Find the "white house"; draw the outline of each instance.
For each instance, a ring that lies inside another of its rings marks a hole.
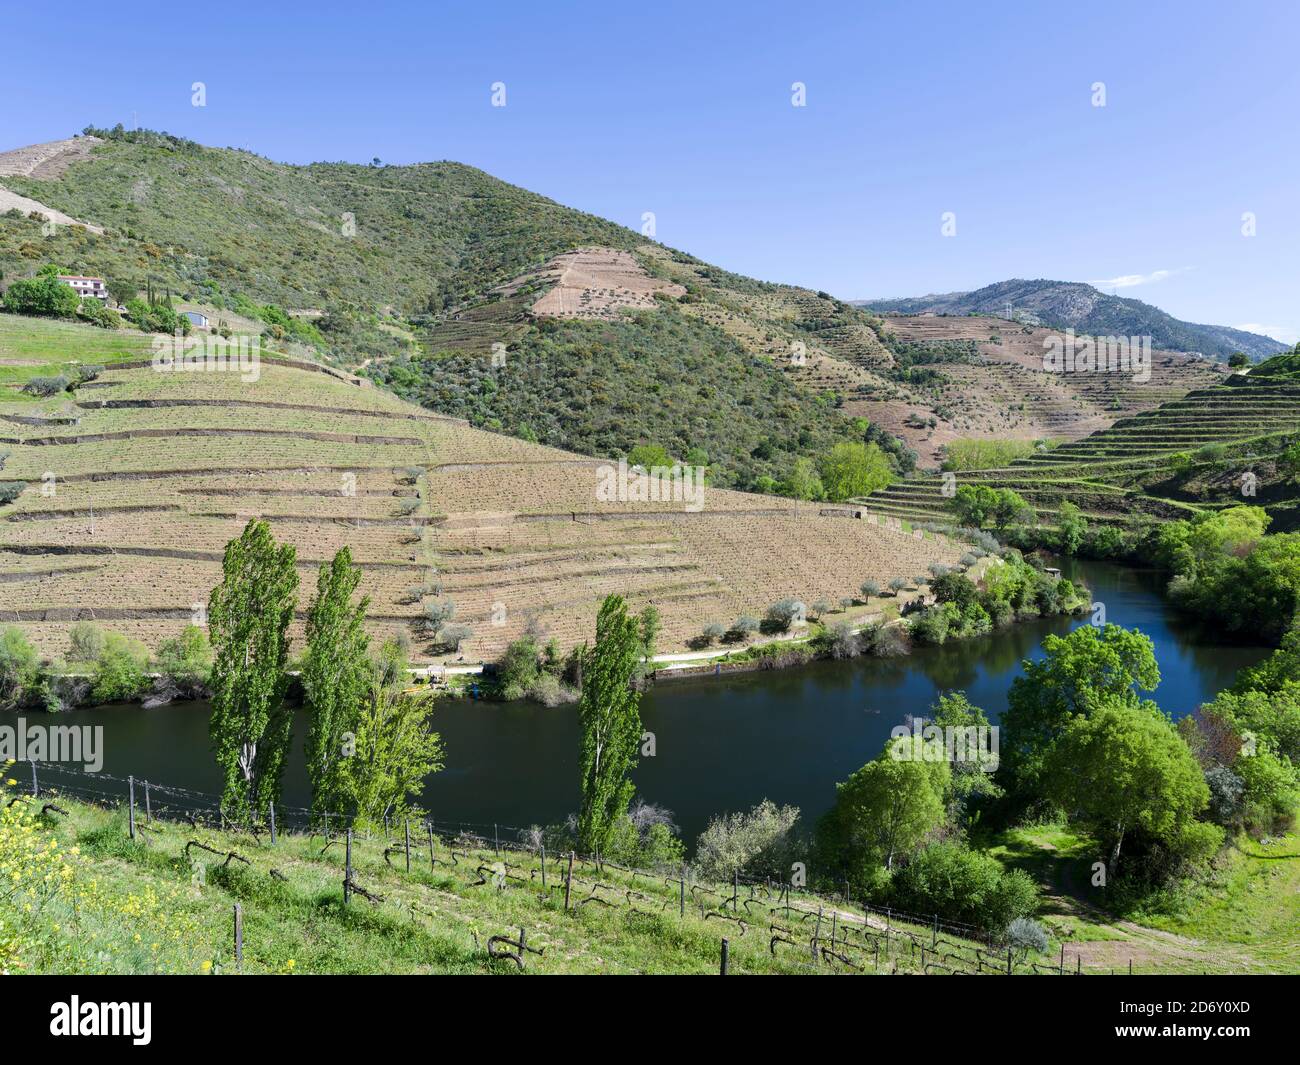
[[[209,325],[209,318],[205,315],[196,311],[183,311],[182,313],[190,322],[194,327],[207,328]]]
[[[103,278],[75,275],[58,275],[58,279],[70,285],[80,298],[93,297],[107,302],[109,296]]]

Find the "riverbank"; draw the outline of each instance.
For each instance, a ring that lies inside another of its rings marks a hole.
[[[830,806],[839,782],[877,755],[894,727],[910,715],[925,715],[942,693],[960,689],[996,723],[1006,705],[1006,693],[1025,659],[1038,657],[1043,639],[1089,622],[1083,616],[1027,620],[985,636],[915,649],[905,658],[816,659],[798,669],[725,671],[718,675],[685,675],[647,689],[641,699],[642,728],[656,736],[656,754],[642,758],[634,776],[641,798],[666,808],[690,843],[719,812],[748,809],[765,798],[800,807],[804,821],[813,821]],[[580,734],[576,712],[535,703],[439,698],[431,720],[446,748],[446,768],[427,779],[420,803],[435,815],[514,826],[557,823],[577,807]],[[1141,631],[1153,640],[1164,679],[1151,696],[1171,717],[1180,718],[1231,685],[1238,671],[1265,658],[1270,647],[1223,643],[1215,632],[1190,622],[1164,600],[1158,575],[1105,564],[1064,562],[1064,571],[1089,586],[1095,599],[1106,604],[1107,620]],[[138,703],[69,710],[59,716],[58,724],[103,726],[105,772],[123,777],[129,774],[210,793],[220,792],[221,778],[210,752],[210,704],[200,700],[147,710]],[[302,750],[308,715],[297,709],[293,723],[294,743],[283,784],[286,804],[308,805],[310,794]]]

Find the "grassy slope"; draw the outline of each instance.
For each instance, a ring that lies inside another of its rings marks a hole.
[[[20,391],[21,386],[34,377],[67,374],[76,364],[109,366],[114,363],[150,357],[151,337],[133,331],[115,332],[87,327],[81,324],[0,315],[0,402],[37,403],[37,398]]]
[[[1174,912],[1134,914],[1122,919],[1107,911],[1105,888],[1092,886],[1092,864],[1096,859],[1096,846],[1088,838],[1060,825],[1006,830],[993,840],[989,852],[1009,867],[1024,869],[1037,879],[1044,893],[1044,919],[1069,954],[1081,954],[1086,968],[1126,970],[1131,959],[1135,972],[1300,973],[1300,832],[1262,843],[1242,836],[1219,860],[1210,882],[1196,889]]]
[[[35,219],[0,218],[0,275],[14,278],[52,260],[72,270],[145,283],[206,306],[239,295],[289,308],[314,308],[334,312],[319,322],[331,353],[435,409],[513,433],[532,427],[544,441],[601,456],[643,440],[703,449],[728,483],[749,483],[760,472],[779,476],[799,454],[811,455],[848,430],[833,406],[813,402],[823,377],[788,373],[788,356],[796,339],[852,376],[848,361],[890,363],[866,313],[810,291],[753,281],[650,243],[632,230],[555,203],[469,167],[447,162],[375,168],[333,163],[289,167],[250,154],[142,133],[138,142],[108,141],[55,180],[6,179],[17,190],[38,191],[42,202],[98,221],[108,229],[103,237],[72,226],[44,238]],[[653,272],[687,282],[692,295],[679,314],[666,309],[619,324],[615,334],[567,322],[544,331],[524,311],[537,294],[501,301],[492,290],[565,250],[595,245],[635,251]],[[504,388],[480,387],[491,341],[508,342],[529,357],[542,352],[561,384],[594,371],[613,395],[624,430],[612,437],[589,413],[605,398],[597,388],[587,406],[575,409],[568,391],[538,380],[520,381],[510,366]],[[631,377],[617,372],[603,351],[612,344],[637,366]],[[777,398],[781,417],[773,427],[754,395]],[[681,351],[700,352],[713,368],[696,375]]]
[[[526,958],[528,973],[717,973],[721,937],[729,938],[732,973],[807,973],[818,900],[794,892],[790,917],[762,890],[754,896],[742,885],[739,911],[747,927],[721,916],[731,893],[726,885],[688,885],[686,916],[680,918],[677,880],[576,863],[570,913],[563,905],[564,860],[548,855],[546,891],[541,886],[537,856],[439,839],[434,851],[440,864],[430,867],[427,837],[413,842],[410,874],[400,853],[384,863],[385,840],[357,839],[353,850],[354,881],[383,901],[342,903],[344,848],[339,842],[325,850],[322,837],[282,836],[274,848],[251,837],[157,821],[140,827],[137,842],[128,838],[126,815],[54,796],[67,816],[49,815],[39,830],[54,836],[74,875],[62,897],[81,899],[79,920],[58,901],[35,919],[45,932],[8,965],[17,972],[114,971],[233,972],[232,904],[243,906],[245,973],[479,973],[516,971],[511,963],[487,960],[487,938],[527,928],[529,944],[546,951]],[[888,959],[882,955],[880,970],[919,971],[919,956],[898,930],[930,945],[930,929],[895,922]],[[873,972],[874,949],[862,933],[863,915],[842,907],[836,925],[851,929],[836,948],[855,964]],[[975,964],[974,944],[945,935],[940,941],[952,964]],[[769,946],[772,923],[790,929],[797,945]],[[0,894],[0,918],[9,930],[23,921]],[[192,839],[222,853],[191,850],[192,863],[183,854]],[[508,863],[503,890],[496,889],[497,862]],[[250,861],[221,868],[231,849]],[[852,971],[833,959],[816,971]],[[829,910],[822,930],[829,947]]]
[[[53,795],[65,815],[37,819],[39,833],[53,838],[73,873],[66,891],[35,918],[21,915],[0,895],[0,929],[23,931],[27,946],[7,962],[11,971],[233,972],[232,905],[242,905],[245,973],[510,973],[514,965],[487,960],[486,938],[527,928],[529,943],[546,951],[526,959],[529,973],[714,973],[722,936],[729,938],[732,973],[812,973],[808,954],[820,899],[794,892],[789,915],[763,888],[740,887],[739,925],[728,884],[688,884],[686,915],[680,918],[677,880],[577,861],[570,913],[563,908],[564,857],[548,856],[546,891],[542,891],[538,856],[467,838],[437,838],[431,867],[427,837],[413,830],[410,874],[405,871],[400,834],[354,841],[354,882],[380,899],[342,906],[343,844],[284,833],[273,848],[267,839],[145,818],[138,809],[138,841],[128,839],[126,813]],[[991,849],[1006,865],[1027,869],[1041,881],[1046,895],[1043,914],[1052,936],[1047,952],[1015,961],[1016,973],[1043,972],[1057,963],[1063,945],[1068,971],[1126,972],[1130,958],[1137,973],[1294,973],[1300,966],[1300,914],[1294,901],[1300,882],[1300,837],[1293,835],[1267,846],[1247,843],[1220,872],[1217,883],[1178,915],[1114,919],[1093,904],[1098,893],[1086,887],[1090,844],[1066,830],[1050,827],[1009,831]],[[870,974],[885,921],[882,916],[837,904],[838,952]],[[893,919],[888,958],[877,971],[918,972],[921,946],[931,946],[931,928]],[[970,970],[978,968],[976,944],[946,932],[939,937],[941,965]],[[821,972],[853,972],[842,960],[822,959]],[[770,937],[777,932],[796,941],[770,950]],[[184,848],[194,839],[220,853],[211,852]],[[224,864],[230,850],[249,861]],[[822,934],[830,936],[830,909],[826,908]],[[68,907],[79,899],[79,917]]]

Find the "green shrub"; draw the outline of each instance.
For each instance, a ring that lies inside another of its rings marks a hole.
[[[4,295],[4,309],[12,313],[36,316],[71,318],[78,309],[79,297],[73,288],[50,273],[43,273],[38,277],[15,280]]]
[[[94,297],[86,297],[81,300],[76,312],[76,316],[81,319],[101,328],[110,329],[118,329],[122,323],[119,315],[102,301]]]
[[[213,652],[206,632],[199,626],[188,624],[179,636],[163,641],[155,657],[155,668],[163,677],[192,697],[208,687],[213,663]]]
[[[761,803],[749,811],[713,817],[697,841],[694,868],[703,879],[730,880],[735,873],[751,877],[784,879],[789,874],[788,853],[792,843],[791,836],[800,812],[796,806],[779,807],[765,798]]]
[[[87,621],[79,621],[72,625],[69,634],[70,642],[69,661],[79,664],[93,664],[99,660],[105,648],[106,640],[104,632],[97,624]]]
[[[893,877],[888,894],[897,908],[919,915],[937,914],[941,919],[969,925],[1000,935],[1014,921],[1032,914],[1037,909],[1037,890],[1031,878],[1021,870],[1004,871],[996,859],[957,843],[946,842],[933,844],[919,851],[906,866]]]
[[[139,697],[152,685],[146,672],[149,660],[149,653],[142,643],[110,631],[105,637],[104,646],[96,663],[91,692],[94,701],[102,703],[130,701]]]
[[[530,635],[525,635],[509,644],[496,666],[496,674],[504,698],[512,700],[523,698],[538,681],[542,673],[539,649],[536,639]]]
[[[31,378],[24,386],[22,392],[44,398],[59,394],[68,389],[70,382],[66,376],[40,376]]]
[[[803,621],[805,614],[805,608],[802,602],[796,599],[787,597],[773,604],[767,609],[762,626],[764,631],[775,633],[784,633],[797,623]]]
[[[39,659],[36,651],[20,628],[9,626],[0,631],[0,709],[14,709],[24,704],[31,694],[40,677]]]

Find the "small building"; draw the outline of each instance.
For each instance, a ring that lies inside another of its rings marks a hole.
[[[194,311],[183,311],[182,313],[194,327],[207,328],[209,325],[209,318],[200,312]]]
[[[57,275],[59,280],[70,285],[80,298],[93,297],[107,303],[109,296],[103,278],[78,275]]]

